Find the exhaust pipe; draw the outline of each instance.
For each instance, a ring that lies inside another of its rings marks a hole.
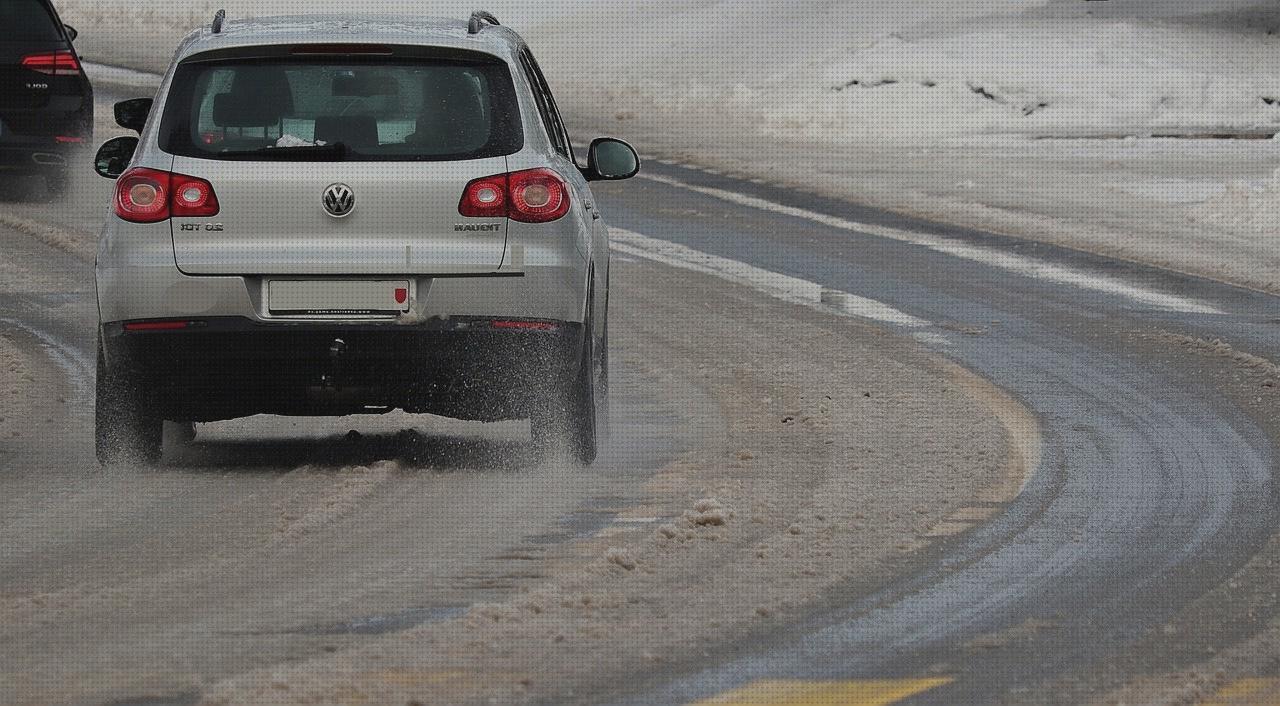
[[[32,155],[32,160],[37,164],[44,166],[65,166],[67,162],[65,157],[58,154],[37,152]]]

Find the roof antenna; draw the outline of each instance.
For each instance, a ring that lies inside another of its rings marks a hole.
[[[481,10],[477,10],[472,13],[468,25],[468,34],[478,34],[486,23],[496,26],[500,26],[500,22],[492,13]]]
[[[213,34],[218,34],[222,32],[225,21],[226,15],[225,9],[221,9],[216,12],[212,23],[211,28]]]

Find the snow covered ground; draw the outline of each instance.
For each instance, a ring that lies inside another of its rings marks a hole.
[[[498,0],[487,5],[533,40],[562,90],[585,106],[606,104],[621,112],[656,112],[686,119],[679,124],[702,133],[744,126],[767,139],[844,142],[916,141],[968,134],[1097,135],[1280,130],[1280,37],[1280,8],[1271,2],[1228,0],[1200,3],[1114,0],[1104,3],[1079,0],[945,0],[775,3],[771,2],[525,3]],[[81,43],[88,54],[158,69],[166,62],[175,39],[225,4],[231,17],[310,11],[347,12],[348,2],[313,0],[307,3],[216,0],[146,8],[121,0],[59,0],[67,20],[86,29]],[[466,17],[472,3],[384,0],[367,5],[370,10]]]
[[[520,2],[501,0],[484,4],[530,39],[581,139],[604,132],[632,139],[642,151],[772,179],[846,198],[1269,287],[1280,280],[1280,246],[1273,242],[1280,205],[1280,141],[1171,138],[1267,138],[1280,130],[1280,4],[1266,0],[1105,0],[912,0],[761,2]],[[57,0],[66,20],[82,29],[79,45],[90,59],[153,70],[163,69],[178,37],[225,5],[231,17],[349,9],[337,0],[298,2],[197,0],[178,9],[114,0]],[[363,6],[375,11],[467,17],[473,3],[385,0]]]

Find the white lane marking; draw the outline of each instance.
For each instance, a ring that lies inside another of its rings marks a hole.
[[[749,287],[783,301],[800,304],[824,311],[841,313],[874,320],[900,327],[916,329],[931,326],[930,322],[898,310],[882,302],[842,292],[837,297],[817,283],[766,270],[741,262],[695,250],[686,246],[615,228],[610,230],[611,246],[615,251],[636,257],[706,274]]]
[[[1144,288],[1110,276],[1058,265],[992,248],[969,245],[920,232],[863,223],[782,204],[722,189],[693,185],[670,177],[648,174],[640,174],[647,180],[698,193],[738,205],[805,220],[833,228],[902,241],[1025,276],[1122,297],[1139,304],[1165,310],[1203,314],[1223,314],[1221,310],[1205,302],[1169,293]]]
[[[1208,314],[1220,314],[1225,313],[1209,304],[1176,295],[1140,287],[1116,278],[1053,265],[1027,256],[956,242],[949,242],[925,246],[936,251],[993,266],[1026,276],[1075,287],[1093,290],[1121,297],[1156,308],[1189,313]]]

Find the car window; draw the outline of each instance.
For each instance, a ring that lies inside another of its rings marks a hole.
[[[554,102],[538,67],[531,53],[526,49],[520,53],[520,60],[534,95],[538,110],[549,138],[554,149],[569,158],[573,159],[567,135],[555,109]]]
[[[0,4],[0,25],[3,29],[4,39],[29,40],[57,40],[62,38],[56,22],[46,6],[41,0],[3,0]]]
[[[533,54],[526,50],[531,68],[545,97],[548,107],[548,112],[551,119],[553,132],[558,133],[560,141],[563,146],[562,152],[573,161],[572,143],[550,87]]]
[[[281,148],[331,146],[340,143],[347,149],[339,158],[353,160],[424,160],[465,159],[514,154],[524,143],[509,70],[500,62],[465,62],[437,60],[358,61],[327,59],[191,63],[180,67],[161,127],[161,145],[174,154],[207,158],[274,158]]]

